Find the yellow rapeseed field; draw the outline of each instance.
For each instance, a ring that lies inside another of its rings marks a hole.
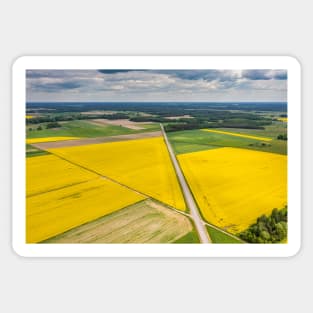
[[[263,214],[270,214],[273,208],[281,208],[287,204],[287,157],[283,155],[269,153],[235,148],[222,148],[178,155],[178,158],[188,182],[204,217],[210,223],[234,233],[244,230],[250,225],[255,222],[258,217]]]
[[[63,188],[53,191],[40,194],[26,199],[26,239],[27,243],[36,243],[52,237],[63,232],[91,221],[120,209],[134,203],[145,199],[145,197],[117,184],[102,178],[97,178],[90,181]]]
[[[41,138],[34,138],[26,139],[26,143],[28,144],[41,143],[46,142],[63,141],[69,140],[82,139],[79,137],[43,137]]]
[[[270,138],[257,136],[251,135],[249,135],[237,133],[223,131],[210,129],[201,129],[204,131],[215,133],[227,135],[240,137],[252,139],[264,141],[271,141],[272,139]]]
[[[286,118],[280,117],[282,118],[277,118],[277,120],[284,122],[288,123],[286,122],[288,122],[288,118]]]
[[[53,155],[45,155],[43,156],[39,156],[28,158],[26,158],[26,192],[27,196],[35,195],[44,192],[61,188],[90,180],[99,176],[74,165]]]
[[[51,153],[61,156],[66,159],[76,163],[119,182],[146,194],[162,202],[181,210],[185,210],[185,203],[166,146],[162,137],[157,138],[141,139],[135,140],[80,146],[49,149]]]
[[[34,117],[35,116],[27,115],[26,114],[26,119],[30,119]]]

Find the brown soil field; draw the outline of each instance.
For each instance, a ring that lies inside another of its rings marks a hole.
[[[179,119],[190,118],[194,118],[192,116],[188,115],[185,115],[181,116],[176,116],[166,117],[166,119],[171,120]]]
[[[89,120],[89,122],[99,125],[108,125],[121,126],[130,129],[137,130],[141,130],[145,128],[140,126],[144,123],[135,122],[125,119],[112,120],[104,119],[92,119],[94,120]],[[145,124],[147,124],[146,122]]]
[[[190,221],[187,217],[172,210],[150,199],[148,199],[125,208],[106,216],[80,226],[42,242],[45,243],[170,243],[175,241],[192,231],[193,227]]]
[[[109,142],[124,141],[131,140],[148,138],[161,137],[162,135],[161,131],[156,131],[154,132],[148,132],[144,133],[132,134],[112,136],[103,137],[89,138],[62,141],[48,142],[43,143],[31,144],[35,147],[43,150],[48,149],[55,148],[68,147],[85,145],[102,143]]]
[[[116,111],[108,111],[102,110],[104,111],[95,110],[97,111],[92,111],[80,112],[80,114],[85,115],[97,115],[112,114],[119,113]]]

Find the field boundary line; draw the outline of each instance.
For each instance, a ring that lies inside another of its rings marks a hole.
[[[147,199],[151,199],[156,202],[161,204],[171,210],[175,211],[175,212],[183,215],[193,220],[191,221],[195,221],[194,220],[191,214],[187,212],[181,211],[149,195],[135,189],[116,180],[108,176],[101,174],[96,171],[72,161],[69,160],[64,157],[58,155],[50,152],[50,153],[59,158],[76,166],[86,170],[95,174],[99,177],[107,180],[119,185],[140,195],[146,197],[145,199],[141,200],[142,201],[146,201]],[[201,218],[201,222],[205,225],[207,225],[232,237],[238,240],[243,241],[237,237],[236,236],[225,231],[216,226],[213,225],[203,220],[202,216],[200,214]],[[66,188],[64,187],[60,188],[57,189],[59,189]],[[89,180],[85,181],[86,182],[91,180]],[[81,183],[76,183],[79,184]],[[46,191],[49,192],[51,191]]]
[[[240,238],[235,235],[230,233],[226,231],[221,228],[218,227],[203,220],[203,224],[204,224],[210,227],[215,229],[216,230],[221,232],[243,243],[247,243],[244,241]]]
[[[258,136],[252,135],[246,135],[239,133],[229,132],[217,130],[211,129],[200,129],[203,131],[214,133],[231,136],[238,137],[263,141],[272,141],[272,138]]]
[[[102,174],[85,166],[79,164],[70,160],[66,159],[66,158],[52,152],[49,152],[53,155],[63,160],[83,169],[93,173],[97,175],[99,177],[107,180],[119,185],[132,191],[144,197],[152,199],[157,202],[168,208],[173,210],[186,216],[191,217],[188,213],[181,211],[173,207],[168,204],[161,201],[155,198],[148,194],[142,192],[118,181],[108,176]]]
[[[36,193],[35,194],[27,195],[26,194],[26,198],[29,198],[41,195],[42,194],[44,194],[59,190],[70,187],[75,186],[77,185],[86,183],[91,181],[94,180],[98,179],[98,177],[96,178],[91,178],[87,180],[80,182],[75,183],[63,186],[63,187],[54,188],[50,190]]]

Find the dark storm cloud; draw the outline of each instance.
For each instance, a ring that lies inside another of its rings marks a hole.
[[[228,81],[235,80],[237,77],[231,71],[211,70],[160,70],[126,69],[109,69],[111,70],[100,69],[99,72],[103,74],[115,74],[119,73],[138,72],[148,72],[178,77],[178,78],[186,80],[199,80],[212,81],[216,80],[221,81]]]
[[[97,71],[103,74],[111,74],[122,73],[133,72],[144,71],[144,70],[128,69],[100,69]]]

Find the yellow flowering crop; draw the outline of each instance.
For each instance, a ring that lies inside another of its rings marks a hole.
[[[162,202],[181,210],[185,210],[185,203],[166,146],[162,137],[154,138],[125,141],[81,146],[49,149],[50,152],[82,166],[92,170],[102,175],[107,176],[119,182],[146,194]]]
[[[222,131],[218,130],[208,129],[201,129],[204,131],[215,133],[227,135],[240,137],[252,139],[264,141],[271,141],[272,139],[270,138],[257,136],[251,135],[242,134],[238,133]]]
[[[44,192],[61,188],[83,182],[98,177],[97,175],[74,165],[53,155],[46,155],[29,158],[26,158],[26,192],[27,196],[35,195]]]
[[[27,115],[26,114],[26,119],[30,119],[34,117],[35,116]]]
[[[263,214],[270,214],[273,208],[281,208],[287,204],[287,157],[283,155],[269,153],[235,148],[222,148],[198,152],[182,154],[178,156],[179,161],[204,218],[210,223],[234,233],[244,230],[251,224],[255,222],[258,217]]]
[[[62,141],[69,140],[82,139],[79,137],[43,137],[41,138],[34,138],[26,139],[26,143],[29,144],[40,143],[47,142]]]
[[[26,239],[27,243],[37,243],[73,228],[96,219],[117,210],[139,201],[146,199],[143,196],[115,183],[102,178],[97,178],[90,181],[63,188],[31,197],[26,198]]]
[[[283,122],[285,122],[287,123],[288,122],[288,118],[281,117],[279,118],[276,119]]]

